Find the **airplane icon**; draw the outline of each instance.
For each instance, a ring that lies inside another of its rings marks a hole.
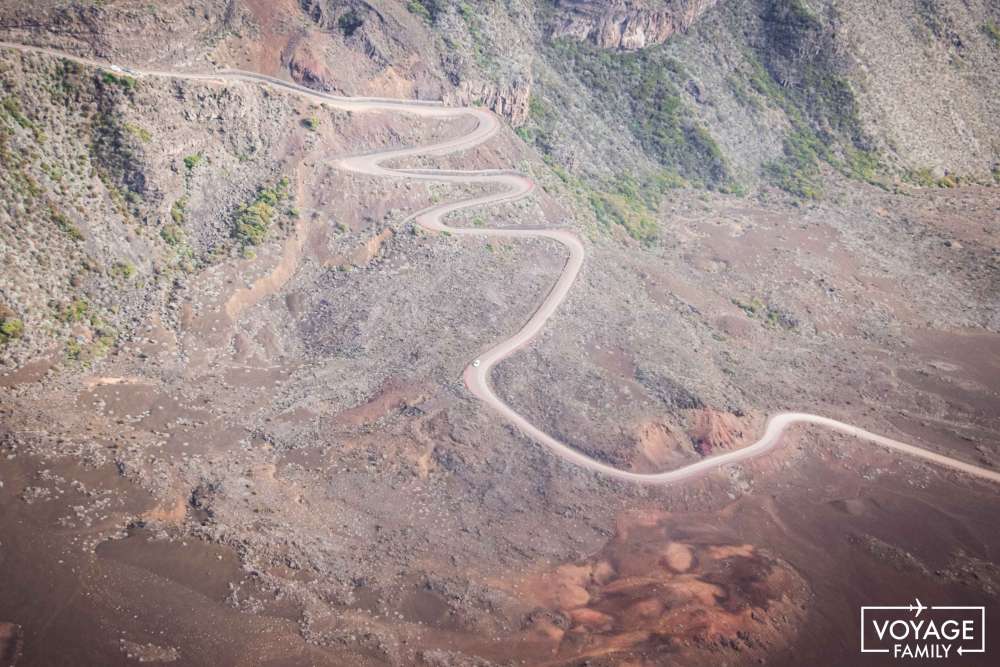
[[[920,602],[919,598],[915,598],[915,605],[913,604],[909,605],[908,610],[911,611],[915,611],[915,617],[919,617],[923,610],[930,608]]]

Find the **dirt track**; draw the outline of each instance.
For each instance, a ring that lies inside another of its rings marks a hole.
[[[668,484],[692,478],[719,467],[763,454],[778,444],[785,429],[799,423],[822,426],[899,452],[990,481],[1000,483],[1000,472],[995,471],[869,432],[858,427],[821,416],[794,412],[782,413],[772,416],[762,437],[751,445],[704,459],[671,471],[647,474],[625,471],[598,461],[555,439],[534,425],[497,396],[490,383],[490,371],[496,364],[525,346],[539,334],[567,296],[581,268],[585,255],[584,244],[571,230],[556,228],[511,228],[499,229],[449,227],[442,221],[445,216],[456,211],[489,204],[514,201],[528,196],[534,188],[533,181],[516,172],[500,170],[462,171],[411,169],[398,169],[380,166],[385,162],[418,156],[440,156],[471,149],[489,140],[500,128],[499,120],[491,112],[476,108],[448,108],[433,102],[369,98],[348,98],[324,94],[274,78],[250,72],[228,71],[207,74],[160,71],[131,72],[140,76],[154,76],[207,81],[244,81],[276,86],[336,108],[354,111],[392,111],[424,117],[451,118],[466,115],[477,119],[476,129],[466,135],[432,145],[364,154],[337,159],[333,166],[358,174],[464,184],[493,184],[505,187],[495,193],[434,206],[417,213],[412,217],[418,225],[430,231],[460,235],[551,239],[568,248],[569,257],[560,276],[542,303],[520,330],[483,353],[465,369],[464,380],[470,391],[530,437],[568,461],[595,472],[627,481],[650,484]],[[0,47],[45,53],[108,70],[109,64],[89,60],[47,49],[0,42]]]

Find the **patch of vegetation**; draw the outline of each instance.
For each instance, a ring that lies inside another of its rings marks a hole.
[[[826,156],[826,147],[813,132],[803,129],[792,131],[785,139],[783,145],[784,158],[765,164],[763,168],[766,176],[776,185],[785,191],[804,199],[814,199],[819,197],[822,192],[820,177],[819,161]]]
[[[955,176],[950,174],[946,174],[937,180],[937,186],[943,188],[953,188],[958,186],[959,184],[958,178]]]
[[[903,180],[913,185],[920,187],[928,187],[951,188],[958,187],[964,182],[982,182],[981,179],[969,178],[964,178],[954,174],[946,174],[940,177],[935,177],[932,168],[925,167],[906,171],[903,175]],[[995,179],[997,173],[995,169],[993,173]]]
[[[172,204],[170,212],[171,218],[176,225],[183,224],[186,218],[186,212],[187,198],[183,196]]]
[[[19,125],[25,129],[33,129],[35,124],[23,114],[21,108],[19,101],[14,96],[7,96],[0,105],[0,108]]]
[[[82,66],[74,61],[63,58],[58,61],[53,79],[53,85],[49,90],[53,103],[66,106],[72,100],[76,99],[82,87],[81,82]]]
[[[483,31],[481,26],[482,18],[473,6],[465,2],[459,2],[457,6],[459,15],[465,24],[477,64],[488,70],[493,69],[497,66],[496,57],[496,51],[488,34]],[[454,44],[450,43],[448,48],[457,48]],[[446,36],[446,43],[451,41]]]
[[[75,225],[62,213],[54,207],[50,207],[50,218],[60,230],[68,235],[75,241],[82,241],[84,237],[80,229]]]
[[[633,238],[645,245],[651,244],[656,238],[658,234],[658,227],[655,219],[649,211],[624,194],[617,192],[594,191],[589,197],[589,203],[596,218],[599,223],[606,226],[613,224],[620,225]]]
[[[90,342],[85,342],[75,338],[68,339],[65,346],[65,356],[67,360],[87,366],[104,357],[118,339],[118,331],[98,317],[93,316],[90,323],[92,334]]]
[[[614,52],[567,40],[558,40],[554,47],[562,60],[568,63],[574,73],[600,99],[606,100],[617,113],[626,109],[629,129],[646,151],[664,166],[674,170],[689,181],[711,187],[721,187],[731,182],[730,171],[722,152],[707,129],[699,123],[682,98],[680,88],[689,78],[680,62],[666,55],[662,49],[648,49],[636,52]]]
[[[821,163],[825,162],[845,176],[888,188],[878,156],[861,126],[857,101],[847,79],[841,76],[831,33],[801,0],[790,0],[782,3],[771,3],[763,16],[768,45],[760,51],[763,62],[752,52],[745,53],[749,69],[745,76],[750,88],[770,106],[781,109],[791,123],[791,129],[783,143],[783,157],[764,165],[764,173],[773,184],[800,198],[810,199],[822,196]],[[759,103],[751,102],[750,106],[758,109]]]
[[[244,246],[257,246],[264,242],[266,238],[276,214],[278,205],[288,198],[289,180],[283,177],[274,187],[259,189],[253,201],[240,207],[237,211],[234,223],[233,236]]]
[[[168,245],[177,246],[184,242],[184,234],[182,229],[179,225],[173,224],[168,224],[163,227],[160,232],[160,236]]]
[[[669,171],[663,171],[638,181],[630,176],[620,176],[596,188],[585,188],[586,200],[599,224],[610,229],[613,225],[620,226],[629,236],[645,246],[651,246],[659,237],[659,227],[656,215],[663,196],[667,190],[682,186],[685,182],[674,173]]]
[[[759,110],[762,106],[758,97],[752,94],[745,83],[737,76],[731,74],[726,76],[726,82],[734,96],[742,107]]]
[[[200,152],[198,153],[189,155],[183,158],[183,162],[185,167],[188,172],[192,171],[205,160],[203,156]]]
[[[739,299],[733,299],[732,302],[743,311],[749,317],[761,320],[770,327],[774,328],[795,329],[799,323],[797,319],[792,315],[766,303],[758,297],[754,297],[749,301],[743,301]]]
[[[529,116],[537,122],[544,122],[551,116],[550,111],[541,98],[537,95],[529,95]]]
[[[984,33],[990,40],[995,48],[1000,48],[1000,28],[992,19],[983,24],[982,29]]]
[[[947,28],[945,21],[940,15],[936,4],[936,0],[916,0],[915,7],[917,15],[922,19],[924,26],[930,33],[928,37],[932,36],[939,39],[945,35]]]
[[[24,332],[24,324],[22,320],[16,317],[14,313],[7,308],[3,308],[4,311],[0,317],[0,344],[6,344],[13,340],[21,337]]]
[[[59,321],[67,324],[71,324],[81,322],[87,319],[90,312],[90,305],[86,300],[80,299],[75,300],[59,309],[56,316]]]
[[[118,262],[112,267],[110,272],[111,276],[123,282],[129,281],[135,276],[136,272],[135,266],[128,262]]]
[[[151,140],[152,134],[145,128],[136,124],[130,123],[126,123],[125,126],[128,132],[144,143],[147,143]]]
[[[338,18],[338,26],[344,36],[349,37],[353,35],[363,24],[364,20],[356,9],[352,8]]]
[[[137,80],[131,76],[123,75],[118,75],[111,72],[103,72],[102,81],[106,84],[114,86],[118,86],[129,92],[133,91],[137,85]]]
[[[931,187],[936,185],[937,180],[934,176],[931,168],[925,167],[910,170],[904,173],[903,178],[905,181],[920,187]]]
[[[874,184],[881,184],[879,172],[883,168],[876,152],[869,150],[860,150],[849,148],[845,150],[846,160],[846,167],[849,175],[855,179]]]
[[[92,162],[98,177],[105,186],[114,203],[125,218],[138,214],[142,196],[146,189],[146,175],[137,138],[127,127],[123,120],[122,102],[120,95],[108,94],[107,89],[98,89],[96,93],[97,111],[93,114],[90,126],[91,138],[89,149]]]
[[[319,119],[315,116],[311,116],[302,120],[302,126],[311,131],[316,131],[318,128],[320,123]]]
[[[443,0],[410,0],[407,5],[407,10],[431,23],[435,22],[444,9]]]

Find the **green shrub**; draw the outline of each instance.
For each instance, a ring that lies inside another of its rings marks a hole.
[[[23,115],[19,102],[14,96],[8,96],[3,101],[0,107],[8,115],[23,128],[28,129],[33,129],[34,125],[30,119]]]
[[[411,0],[406,6],[411,14],[415,14],[426,21],[431,22],[435,21],[440,10],[437,0]]]
[[[531,118],[537,122],[542,122],[550,118],[551,114],[548,107],[538,95],[529,95],[529,114]]]
[[[117,75],[110,72],[104,72],[102,79],[106,84],[119,86],[127,91],[131,91],[135,89],[137,82],[135,78],[125,75]]]
[[[182,228],[174,224],[168,224],[163,227],[160,232],[161,238],[168,244],[172,246],[176,246],[182,243],[184,239],[184,236]]]
[[[198,153],[190,155],[183,158],[184,165],[189,172],[199,165],[204,159],[202,153]]]
[[[302,125],[307,129],[311,131],[317,131],[320,122],[318,118],[314,116],[310,116],[302,121]]]
[[[792,315],[766,303],[758,297],[754,297],[749,301],[743,301],[737,298],[732,299],[732,303],[741,309],[749,317],[759,319],[772,328],[796,329],[800,322]]]
[[[982,27],[984,33],[990,40],[993,46],[1000,49],[1000,29],[994,21],[988,20]]]
[[[75,241],[82,241],[84,237],[80,229],[75,225],[63,214],[54,208],[50,208],[50,219],[56,224],[59,229],[68,235]]]
[[[868,151],[847,149],[847,162],[849,175],[856,179],[872,183],[876,182],[880,165],[878,155],[873,151]]]
[[[924,167],[906,171],[903,177],[906,181],[921,187],[931,187],[936,185],[937,179],[934,177],[932,169],[928,167]]]
[[[151,133],[145,127],[130,123],[126,123],[125,126],[129,133],[138,138],[142,143],[148,143],[152,137]]]
[[[125,262],[118,262],[111,268],[111,275],[116,278],[123,281],[129,281],[136,274],[136,268],[131,263]]]
[[[348,37],[352,36],[363,24],[364,20],[356,10],[352,8],[338,18],[338,26],[343,34]]]
[[[84,299],[76,299],[61,309],[57,316],[60,321],[69,324],[84,321],[87,317],[90,310],[89,304]]]
[[[0,343],[5,344],[14,339],[19,338],[23,335],[24,329],[24,325],[21,319],[14,317],[7,317],[0,320]]]
[[[112,327],[104,322],[99,317],[93,316],[91,323],[93,331],[93,337],[90,343],[85,344],[75,339],[70,339],[66,342],[65,355],[68,360],[78,362],[82,365],[87,366],[106,355],[118,338],[118,332]]]
[[[589,203],[597,221],[606,227],[612,224],[619,225],[633,238],[644,244],[651,244],[658,235],[658,227],[655,220],[648,212],[637,206],[625,196],[616,193],[594,192],[589,196]]]
[[[183,224],[186,217],[186,205],[187,201],[185,197],[177,200],[172,204],[170,214],[171,214],[171,218],[175,224]]]
[[[233,235],[243,246],[260,245],[266,238],[274,218],[278,204],[287,199],[289,182],[287,178],[283,178],[273,187],[259,189],[254,200],[238,209],[234,222]]]
[[[273,216],[273,208],[264,202],[258,201],[241,208],[236,221],[235,235],[238,240],[245,245],[260,245],[266,238]]]

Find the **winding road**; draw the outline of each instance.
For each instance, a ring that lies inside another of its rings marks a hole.
[[[583,264],[586,249],[577,234],[566,228],[470,228],[445,225],[444,216],[463,209],[518,200],[530,195],[535,184],[519,172],[503,170],[458,171],[383,167],[384,163],[417,156],[440,156],[469,150],[489,140],[501,127],[498,117],[482,108],[450,108],[434,102],[365,97],[341,97],[318,92],[283,80],[251,72],[232,70],[204,73],[144,70],[128,72],[133,75],[204,81],[241,81],[274,86],[334,108],[355,111],[388,111],[429,118],[455,118],[469,115],[477,121],[474,129],[463,136],[424,146],[389,150],[338,158],[333,165],[343,170],[363,175],[463,184],[499,185],[503,187],[493,193],[432,206],[413,215],[411,219],[423,229],[460,235],[514,238],[547,238],[562,244],[570,253],[563,270],[545,299],[519,331],[486,351],[464,369],[464,382],[471,393],[518,428],[521,432],[572,464],[616,479],[645,484],[669,484],[699,476],[717,468],[759,456],[775,447],[786,429],[799,423],[820,426],[947,468],[1000,484],[1000,472],[872,433],[859,427],[818,415],[795,412],[778,413],[769,419],[762,438],[738,450],[718,454],[671,471],[645,474],[621,470],[586,455],[547,434],[497,396],[490,382],[491,368],[535,339],[567,296]],[[0,41],[0,48],[42,53],[112,72],[111,65],[50,49]]]

